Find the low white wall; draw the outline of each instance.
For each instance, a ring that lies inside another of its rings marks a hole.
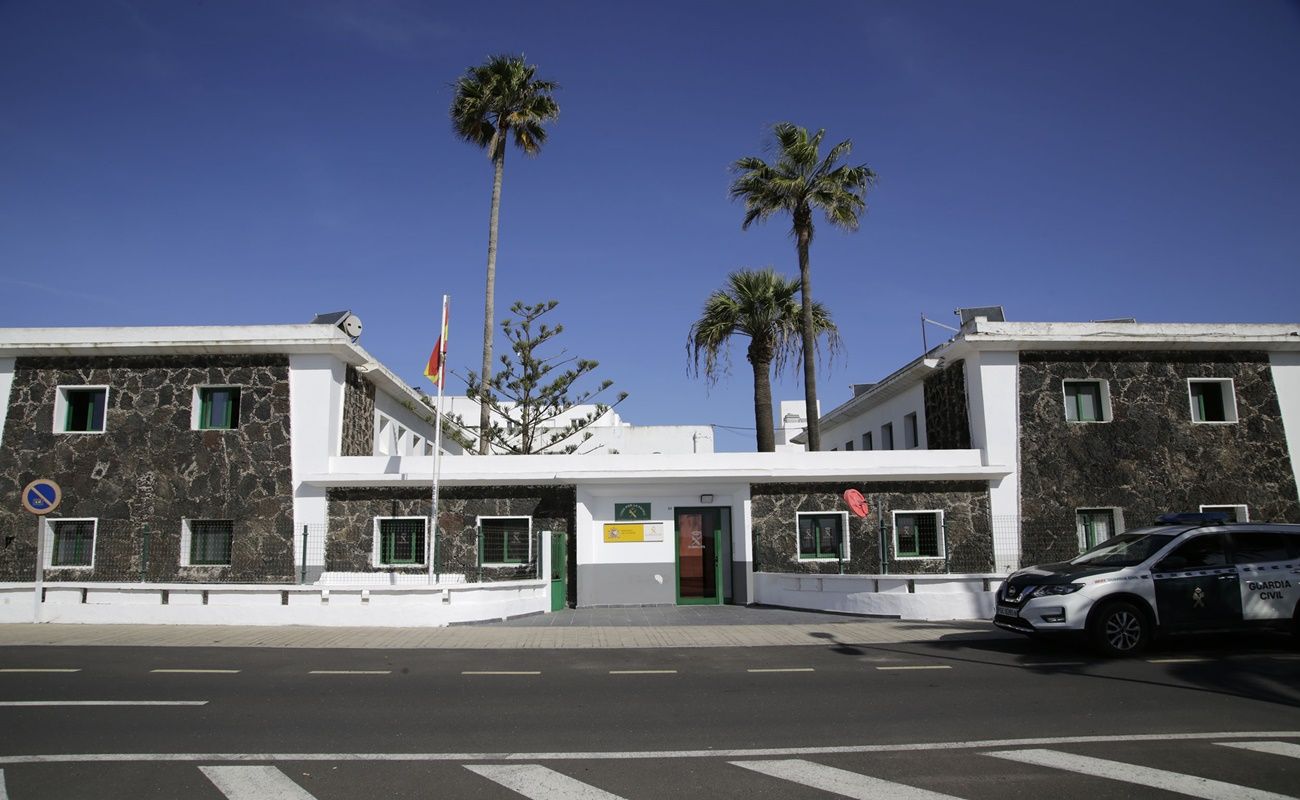
[[[549,581],[537,580],[493,583],[366,587],[354,586],[47,583],[38,622],[114,624],[211,624],[403,627],[439,627],[455,623],[491,620],[549,611]],[[0,623],[33,622],[34,602],[32,584],[0,583]]]
[[[1006,576],[989,574],[961,575],[823,575],[780,573],[754,573],[754,602],[759,604],[844,613],[894,617],[907,620],[991,619],[994,609],[994,593]]]

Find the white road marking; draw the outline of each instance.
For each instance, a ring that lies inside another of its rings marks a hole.
[[[366,761],[409,762],[490,761],[629,760],[687,758],[773,758],[822,755],[961,750],[1101,743],[1192,741],[1246,739],[1300,739],[1300,730],[1288,731],[1277,731],[1131,734],[915,743],[810,747],[649,751],[525,752],[371,753],[125,753],[0,755],[0,765],[47,763],[133,762],[146,761],[174,762]]]
[[[764,761],[731,761],[733,765],[802,785],[856,800],[956,800],[953,796],[888,781],[799,759]]]
[[[206,669],[194,668],[190,669],[174,668],[169,668],[165,669],[153,669],[150,673],[161,673],[168,674],[172,673],[179,674],[237,674],[241,671],[237,669]]]
[[[476,676],[507,676],[530,675],[540,675],[541,671],[462,671],[461,675]]]
[[[1041,749],[990,752],[985,755],[1012,761],[1089,775],[1172,792],[1209,800],[1295,800],[1287,796],[1243,786],[1180,773],[1064,752]]]
[[[312,670],[307,674],[320,675],[384,675],[391,674],[392,670]]]
[[[1198,663],[1211,661],[1213,659],[1200,657],[1189,657],[1187,658],[1165,658],[1147,659],[1148,663],[1157,664],[1170,664],[1193,663]]]
[[[2,668],[0,673],[74,673],[82,671],[78,668]]]
[[[661,674],[677,674],[677,670],[671,669],[655,670],[646,669],[642,670],[610,670],[608,674],[615,675],[638,675]]]
[[[1223,746],[1232,747],[1252,751],[1296,758],[1300,758],[1300,744],[1276,741],[1266,742],[1243,742],[1233,743],[1225,742],[1217,743]]]
[[[751,668],[746,671],[752,673],[779,673],[802,672],[814,672],[815,668]]]
[[[874,668],[883,671],[922,670],[944,670],[953,668],[949,665],[902,665],[898,666],[878,666]]]
[[[1027,667],[1062,667],[1087,666],[1087,662],[1025,662],[1020,666]]]
[[[467,769],[531,800],[624,800],[617,796],[540,765],[527,764],[523,765],[466,765]]]
[[[0,769],[0,800],[9,800],[3,769]]]
[[[31,707],[54,706],[205,706],[209,701],[133,701],[95,700],[73,701],[54,700],[52,701],[0,701],[0,707]]]
[[[300,787],[275,767],[267,766],[204,766],[199,769],[229,800],[316,800],[313,796]]]

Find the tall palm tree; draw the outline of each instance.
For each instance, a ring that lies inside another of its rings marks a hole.
[[[830,225],[849,231],[857,230],[860,215],[866,212],[865,193],[877,180],[876,173],[864,164],[853,166],[836,164],[840,159],[849,155],[852,148],[851,140],[842,141],[831,148],[824,159],[820,158],[820,147],[825,131],[821,130],[810,136],[807,130],[787,121],[772,126],[777,158],[771,165],[759,157],[742,157],[731,166],[738,175],[730,189],[730,198],[744,200],[746,212],[742,225],[746,231],[753,222],[764,220],[778,211],[790,213],[800,269],[802,313],[801,334],[807,420],[807,450],[814,451],[821,449],[814,358],[816,328],[810,276],[809,248],[814,235],[813,212],[821,209]]]
[[[702,371],[711,383],[727,371],[726,347],[732,336],[748,337],[747,358],[754,372],[754,405],[758,452],[775,451],[770,380],[770,371],[774,365],[778,375],[792,358],[797,361],[801,359],[800,336],[802,310],[795,297],[800,290],[799,280],[785,278],[770,267],[762,270],[738,270],[729,275],[724,287],[714,291],[706,301],[700,317],[691,325],[687,347],[695,372]],[[814,331],[818,337],[824,337],[832,353],[839,347],[838,330],[821,303],[812,303]]]
[[[536,66],[526,64],[523,56],[496,55],[488,59],[484,64],[470,68],[454,85],[454,96],[450,111],[453,128],[459,137],[486,150],[494,169],[488,245],[481,386],[490,386],[494,325],[494,299],[500,199],[507,139],[512,133],[516,146],[529,156],[536,156],[548,136],[543,124],[557,118],[560,109],[551,94],[560,87],[552,81],[534,79]],[[486,454],[489,446],[490,414],[488,404],[480,401],[479,453]]]

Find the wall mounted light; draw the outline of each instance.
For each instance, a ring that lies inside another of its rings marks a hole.
[[[714,496],[711,494],[703,494],[698,498],[702,504],[708,504],[713,502]]]

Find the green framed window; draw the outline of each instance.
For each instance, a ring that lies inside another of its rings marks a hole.
[[[197,428],[201,430],[225,430],[237,428],[239,424],[240,392],[239,387],[199,387],[198,392],[199,410]]]
[[[940,558],[944,556],[944,546],[943,515],[941,511],[909,511],[894,513],[894,539],[896,558]]]
[[[846,515],[842,512],[819,513],[797,513],[798,555],[799,559],[828,559],[849,558],[847,541],[844,535],[846,527]],[[840,547],[845,550],[841,556]]]
[[[48,567],[91,567],[93,563],[94,542],[96,527],[96,520],[51,520],[49,524],[51,531],[51,544]]]
[[[1064,382],[1065,408],[1067,422],[1102,422],[1108,419],[1105,407],[1105,391],[1101,381],[1071,380]]]
[[[487,517],[479,519],[482,564],[520,564],[529,563],[531,559],[531,517]]]
[[[60,432],[103,432],[105,428],[105,416],[107,401],[107,387],[65,388],[60,386],[61,424]]]
[[[426,520],[422,517],[403,517],[377,519],[378,545],[378,564],[396,566],[425,564]]]
[[[1220,423],[1237,421],[1234,392],[1231,380],[1221,379],[1210,379],[1206,380],[1189,380],[1189,391],[1193,421],[1200,423]]]
[[[189,533],[188,566],[227,566],[231,564],[233,541],[233,520],[189,520],[188,525]]]
[[[1099,509],[1080,509],[1076,511],[1076,525],[1080,552],[1084,552],[1117,534],[1116,514],[1115,510],[1110,508]]]

